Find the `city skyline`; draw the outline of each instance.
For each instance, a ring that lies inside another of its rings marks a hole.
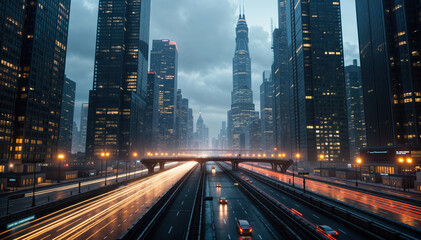
[[[232,83],[232,75],[231,63],[235,45],[235,34],[232,30],[235,26],[238,15],[238,1],[226,1],[222,0],[214,1],[202,0],[198,6],[189,8],[187,1],[168,2],[161,0],[152,1],[150,47],[153,39],[171,39],[177,42],[180,51],[179,56],[179,73],[178,88],[183,90],[183,95],[190,99],[190,106],[193,110],[194,119],[198,119],[199,111],[206,118],[210,131],[210,138],[217,137],[222,121],[227,121],[226,111],[230,109],[230,103]],[[75,111],[75,119],[80,119],[80,109],[81,103],[88,102],[88,94],[92,85],[95,41],[96,20],[98,0],[73,0],[70,19],[69,45],[66,74],[77,83]],[[252,87],[256,111],[260,111],[260,97],[258,92],[261,82],[261,72],[270,68],[273,58],[271,47],[271,37],[270,30],[272,17],[274,27],[278,26],[276,1],[260,3],[245,0],[245,12],[250,29],[250,49],[252,53]],[[342,1],[341,6],[342,10],[345,65],[352,65],[352,59],[359,59],[358,50],[358,42],[354,1]],[[197,31],[204,35],[197,39],[203,39],[213,37],[216,33],[215,43],[204,45],[202,41],[192,41],[197,38]],[[176,31],[185,27],[189,27],[187,31]],[[192,13],[187,9],[198,9]],[[208,21],[202,21],[203,15]],[[179,14],[185,15],[180,19]]]

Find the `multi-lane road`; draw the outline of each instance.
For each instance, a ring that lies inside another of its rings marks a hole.
[[[417,228],[421,228],[421,206],[392,199],[376,195],[334,185],[308,179],[306,179],[306,190],[320,194],[328,197],[357,207],[391,219]],[[292,182],[292,176],[288,174],[284,174],[270,170],[265,167],[253,166],[243,163],[242,168],[251,170],[262,175],[268,176],[283,182],[288,183]],[[298,188],[302,188],[303,184],[302,178],[295,176],[294,183]]]
[[[34,220],[29,223],[22,226],[10,229],[0,233],[0,239],[64,239],[68,240],[73,239],[117,239],[156,202],[159,197],[164,193],[194,166],[197,163],[190,162],[160,173],[150,176],[107,193],[65,208]]]
[[[79,182],[72,182],[70,183],[65,183],[58,185],[52,185],[52,186],[39,189],[36,189],[35,193],[36,201],[36,205],[47,204],[50,202],[64,198],[79,193]],[[32,190],[18,192],[20,194],[24,193],[24,197],[18,199],[10,200],[8,214],[12,213],[26,209],[32,207],[32,202],[33,194]],[[81,192],[84,192],[99,188],[104,187],[105,183],[105,174],[104,177],[87,180],[81,182]],[[134,171],[129,174],[123,173],[118,175],[118,181],[121,182],[129,178],[139,177],[147,175],[149,170],[141,168],[140,170]],[[9,195],[2,195],[0,198],[0,216],[6,215],[7,209],[7,199]],[[108,185],[112,184],[116,182],[116,178],[115,174],[108,174],[107,181]],[[166,168],[172,167],[179,163],[166,163]],[[158,165],[155,169],[159,169]]]

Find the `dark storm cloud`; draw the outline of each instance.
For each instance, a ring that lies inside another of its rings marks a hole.
[[[238,16],[238,0],[152,0],[150,39],[170,39],[177,42],[179,50],[179,65],[178,88],[182,89],[183,96],[189,98],[190,105],[193,109],[196,120],[200,110],[206,124],[210,126],[210,135],[214,136],[219,132],[221,121],[225,121],[227,112],[230,108],[232,84],[232,59],[234,54],[235,40],[235,27]],[[88,101],[89,90],[92,88],[98,0],[72,0],[67,58],[66,73],[68,77],[77,82],[77,87],[75,119],[78,123],[80,116],[80,104]],[[252,63],[252,76],[255,108],[259,109],[259,87],[262,81],[262,71],[270,69],[273,57],[269,30],[270,18],[276,19],[276,1],[246,1],[246,17],[249,26],[250,52]],[[343,14],[344,32],[344,48],[346,65],[352,63],[352,58],[358,58],[358,48],[356,36],[355,12],[349,10],[354,8],[352,1],[342,1],[342,7],[347,11]]]
[[[153,39],[167,38],[177,42],[179,53],[179,66],[178,87],[183,91],[183,96],[189,98],[191,107],[193,107],[195,118],[202,112],[205,123],[210,126],[211,136],[215,136],[221,125],[221,121],[226,120],[226,115],[231,103],[232,77],[232,61],[235,45],[235,27],[238,16],[237,9],[237,3],[224,0],[180,0],[176,1],[154,0],[152,7],[153,22],[151,24],[151,35]],[[250,48],[252,63],[254,99],[258,100],[259,96],[258,91],[261,80],[261,72],[270,67],[272,57],[270,47],[269,33],[259,26],[254,26],[249,21],[250,33]]]
[[[72,0],[70,15],[68,46],[66,64],[66,76],[77,83],[75,111],[74,120],[79,123],[80,115],[80,109],[81,103],[88,102],[89,94],[89,90],[92,89],[94,63],[95,45],[98,5],[98,0]]]

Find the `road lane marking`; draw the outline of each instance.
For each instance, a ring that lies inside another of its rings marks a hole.
[[[226,224],[226,220],[224,219],[223,218],[224,224]]]
[[[247,214],[248,214],[246,210],[243,211]]]
[[[262,239],[261,235],[260,234],[258,235],[260,239]]]
[[[228,238],[231,239],[230,233],[229,235],[228,233]]]
[[[178,211],[176,215],[177,216],[178,216],[180,211]]]
[[[320,219],[320,217],[316,216],[318,215],[313,214],[312,215],[318,219]]]
[[[185,204],[184,203],[184,201],[182,201],[181,205]]]
[[[45,237],[39,240],[43,240],[48,238],[52,235],[50,234]]]
[[[185,197],[187,197],[187,194],[185,194]]]
[[[235,221],[237,221],[237,217],[235,217]]]
[[[170,234],[172,230],[173,226],[171,226],[168,232],[168,234]]]
[[[340,231],[345,234],[348,234],[346,232],[340,229],[337,229]]]
[[[295,203],[294,205],[298,207],[299,207],[301,206]]]
[[[107,239],[108,236],[106,236],[102,239]]]

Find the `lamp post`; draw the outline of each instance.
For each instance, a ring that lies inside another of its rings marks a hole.
[[[109,152],[102,152],[101,154],[101,158],[102,156],[105,160],[105,178],[104,183],[106,187],[107,184],[107,159],[109,156],[110,155]]]
[[[300,158],[300,154],[298,153],[294,156],[296,157],[295,160],[295,164],[293,161],[293,174],[292,172],[293,180],[293,184],[292,184],[294,188],[295,184],[295,178],[294,165],[296,165],[299,158]]]
[[[61,165],[64,158],[64,154],[59,154],[58,156],[59,164],[58,179],[58,183],[60,183],[61,173]]]
[[[357,165],[355,169],[355,186],[358,187],[358,179],[357,168],[359,165],[360,169],[360,176],[361,174],[361,166],[362,160],[361,158],[357,158],[356,161]]]
[[[134,171],[133,176],[133,178],[135,178],[136,166],[136,159],[138,155],[138,153],[136,152],[134,152],[133,155],[135,165],[134,169],[133,173]]]
[[[319,157],[319,163],[320,177],[322,177],[322,162],[325,156],[322,154],[320,154]]]

